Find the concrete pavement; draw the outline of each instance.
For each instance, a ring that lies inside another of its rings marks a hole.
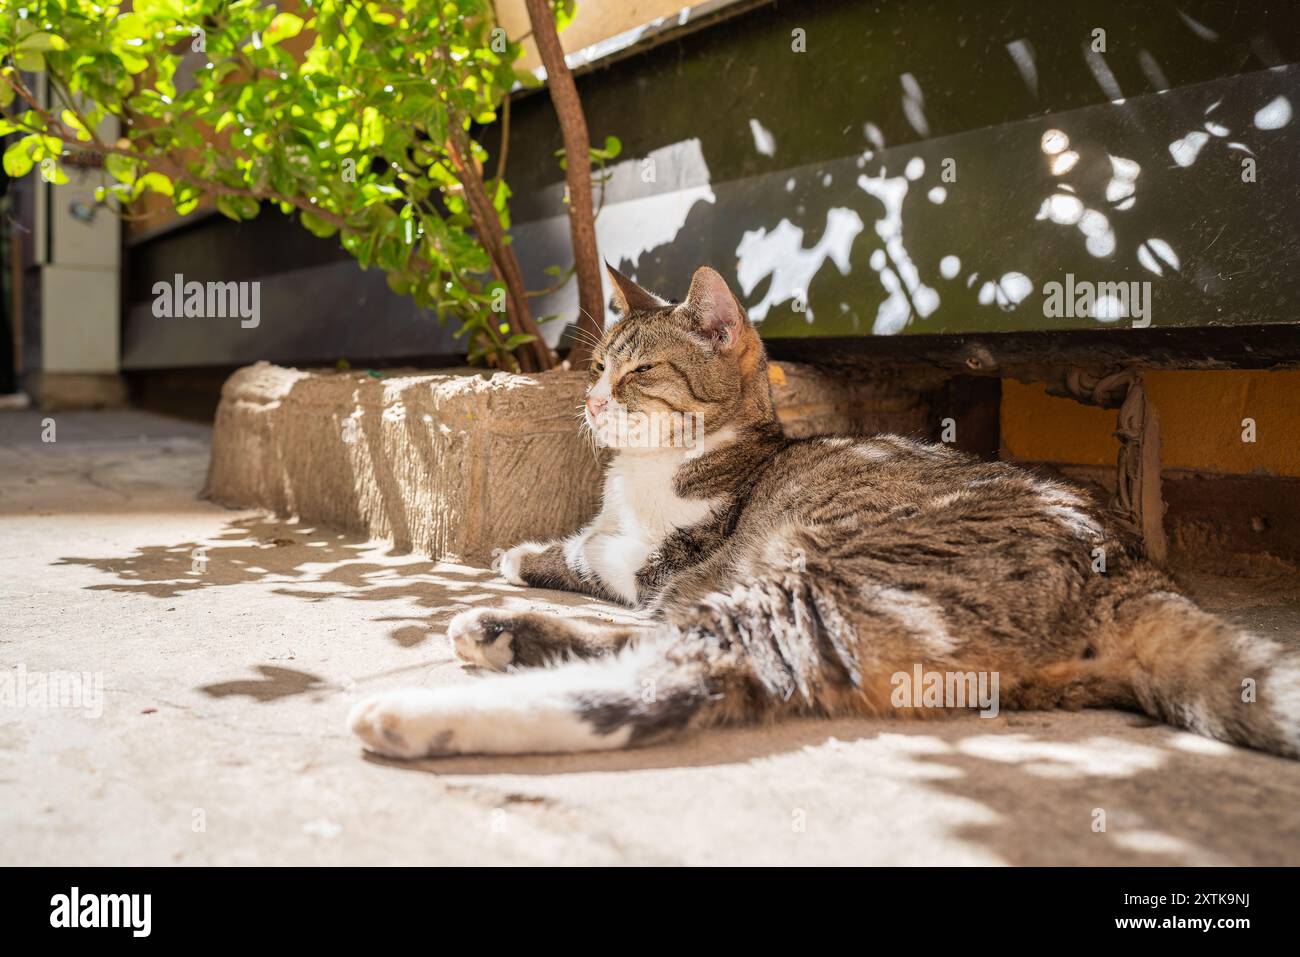
[[[348,706],[360,692],[408,684],[435,685],[480,680],[455,664],[442,631],[458,610],[487,603],[564,608],[571,614],[612,620],[628,612],[575,596],[514,588],[484,570],[392,551],[389,546],[197,500],[207,466],[209,429],[135,412],[56,414],[56,442],[43,442],[41,413],[0,411],[0,674],[25,677],[27,688],[76,692],[61,705],[0,703],[0,864],[481,864],[486,863],[1299,864],[1300,764],[1207,741],[1125,713],[1019,714],[931,722],[815,721],[701,734],[668,746],[604,755],[460,759],[407,766],[366,757],[343,725]],[[1295,584],[1200,574],[1193,581],[1200,599],[1280,638],[1300,634]]]

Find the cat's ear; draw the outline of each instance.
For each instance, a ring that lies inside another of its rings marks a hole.
[[[644,289],[606,262],[605,267],[612,283],[615,306],[620,314],[626,316],[630,311],[655,309],[670,305],[667,301]]]
[[[725,350],[734,347],[739,340],[741,332],[748,321],[739,303],[721,275],[710,267],[702,266],[694,274],[686,302],[698,317],[700,331],[709,339]]]

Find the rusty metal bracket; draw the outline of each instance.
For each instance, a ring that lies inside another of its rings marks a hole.
[[[1168,544],[1163,524],[1165,508],[1161,492],[1160,427],[1159,413],[1147,395],[1140,368],[1126,367],[1103,373],[1080,369],[1067,370],[1063,379],[1048,387],[1049,393],[1068,396],[1086,404],[1118,409],[1116,435],[1120,442],[1117,464],[1116,492],[1109,507],[1116,521],[1141,538],[1148,559],[1161,564],[1167,559]]]

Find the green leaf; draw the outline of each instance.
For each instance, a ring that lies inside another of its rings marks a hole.
[[[59,51],[67,49],[67,43],[63,38],[57,35],[42,31],[29,34],[17,44],[16,49],[20,51]]]
[[[144,72],[149,66],[149,60],[146,58],[126,49],[120,49],[116,52],[128,73],[134,76]]]
[[[135,0],[133,8],[141,17],[165,19],[165,18],[180,19],[184,16],[185,10],[184,0]]]
[[[109,153],[105,158],[105,167],[109,174],[122,183],[133,184],[137,176],[137,165],[134,159],[115,153]]]
[[[216,207],[222,214],[235,221],[250,220],[257,216],[260,208],[258,201],[252,197],[227,195],[218,196],[215,202]]]
[[[150,171],[139,177],[135,182],[132,193],[132,199],[138,199],[147,189],[152,191],[170,197],[174,195],[173,185],[169,177],[160,172]]]
[[[357,125],[352,122],[346,122],[334,136],[333,143],[338,152],[345,154],[351,152],[358,142],[359,134]]]
[[[544,80],[530,71],[520,70],[513,70],[513,75],[516,82],[524,89],[537,89],[544,85]]]
[[[363,119],[360,145],[361,149],[369,149],[381,145],[384,139],[384,122],[377,109],[373,107],[366,107],[363,113]]]
[[[17,50],[14,55],[15,63],[21,71],[30,72],[43,72],[45,68],[44,56],[38,51],[30,50]]]
[[[552,0],[552,5],[555,15],[557,32],[562,32],[572,23],[576,16],[576,0]]]
[[[314,235],[324,238],[334,235],[337,231],[337,227],[319,216],[303,210],[300,215],[300,219],[305,228]]]
[[[304,25],[304,20],[295,14],[282,12],[276,15],[262,37],[263,46],[272,46],[284,40],[299,35]]]
[[[174,183],[173,204],[178,215],[187,215],[197,207],[201,199],[201,193],[193,184],[185,182]]]
[[[65,108],[61,113],[60,118],[64,124],[74,130],[77,140],[83,142],[88,142],[92,139],[91,135],[77,116],[69,109]]]
[[[27,136],[10,144],[3,154],[3,168],[8,175],[13,178],[19,178],[27,174],[32,168],[35,162],[33,155],[33,139],[39,144],[39,137]]]

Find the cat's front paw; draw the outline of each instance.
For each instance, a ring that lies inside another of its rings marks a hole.
[[[370,750],[389,757],[408,759],[443,756],[457,753],[455,717],[437,706],[436,692],[422,689],[408,689],[377,694],[360,701],[349,714],[348,723],[350,730],[361,738]]]
[[[522,576],[522,567],[524,559],[529,556],[542,554],[548,550],[548,545],[535,542],[524,542],[501,553],[493,567],[508,581],[517,585],[527,585]]]
[[[448,625],[448,637],[457,656],[467,664],[503,672],[515,660],[512,645],[515,636],[510,629],[510,617],[485,609],[475,609],[457,614]]]

